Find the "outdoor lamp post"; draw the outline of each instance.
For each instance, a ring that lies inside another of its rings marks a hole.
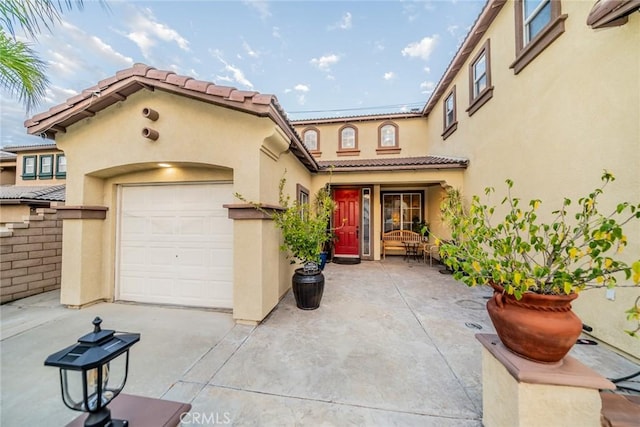
[[[140,340],[140,333],[120,333],[116,334],[114,330],[101,330],[102,319],[96,317],[93,321],[94,331],[81,337],[76,344],[50,355],[43,364],[60,368],[61,391],[64,404],[71,409],[90,413],[84,424],[85,427],[127,427],[128,421],[122,420],[112,420],[110,410],[106,407],[122,390],[126,382],[128,370],[129,350],[131,346]]]

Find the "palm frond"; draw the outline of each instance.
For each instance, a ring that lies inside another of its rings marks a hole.
[[[49,83],[45,73],[46,65],[27,44],[16,40],[11,37],[4,31],[0,29],[0,85],[8,91],[10,95],[18,98],[24,105],[28,113],[34,107],[42,102],[46,93],[46,89]]]

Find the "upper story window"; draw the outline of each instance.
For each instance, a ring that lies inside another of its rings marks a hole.
[[[444,113],[443,120],[443,133],[441,136],[445,139],[453,133],[457,128],[456,98],[456,86],[454,85],[452,89],[445,98],[443,108]]]
[[[561,15],[561,0],[515,0],[514,7],[515,11],[516,43],[516,59],[510,67],[514,69],[516,75],[523,69],[549,45],[564,32],[564,22],[568,15]]]
[[[350,127],[346,127],[341,130],[340,137],[340,148],[344,150],[345,149],[356,149],[356,132],[354,128]]]
[[[470,63],[469,76],[469,89],[470,105],[467,110],[470,116],[474,114],[479,108],[492,98],[493,92],[493,86],[491,86],[490,48],[490,40],[488,39]]]
[[[37,156],[23,156],[23,168],[22,179],[29,180],[36,179]]]
[[[380,131],[380,141],[379,143],[380,147],[397,147],[397,140],[396,135],[397,129],[395,125],[388,124],[381,126]]]
[[[66,157],[64,154],[60,154],[56,156],[56,178],[65,178],[66,176]]]
[[[308,150],[313,152],[319,150],[319,134],[318,130],[314,129],[309,129],[304,131],[304,143]]]
[[[398,126],[394,123],[390,122],[383,122],[378,128],[378,141],[377,154],[396,154],[400,152],[399,143],[399,130]]]
[[[53,177],[53,155],[40,155],[40,160],[39,179],[49,179]]]
[[[338,155],[355,155],[359,154],[357,136],[358,138],[358,133],[356,128],[350,125],[344,125],[339,131],[339,146]]]

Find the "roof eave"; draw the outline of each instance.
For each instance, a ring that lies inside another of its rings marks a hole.
[[[491,24],[497,16],[506,2],[506,0],[488,0],[484,8],[444,73],[426,104],[423,110],[422,115],[426,116],[430,113],[455,77],[480,41],[484,36]]]
[[[381,166],[323,166],[320,168],[320,172],[372,172],[370,171],[380,172],[384,171],[389,172],[399,171],[416,170],[462,169],[466,169],[468,165],[467,163],[454,163],[450,164],[417,165],[401,165],[391,166],[387,165]]]

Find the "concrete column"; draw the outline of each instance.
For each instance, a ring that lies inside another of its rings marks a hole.
[[[496,335],[486,334],[477,334],[476,338],[483,344],[482,364],[483,388],[483,426],[488,427],[539,427],[564,426],[600,427],[601,401],[599,389],[615,389],[615,385],[569,355],[556,364],[543,364],[524,359],[510,352],[500,341]]]

